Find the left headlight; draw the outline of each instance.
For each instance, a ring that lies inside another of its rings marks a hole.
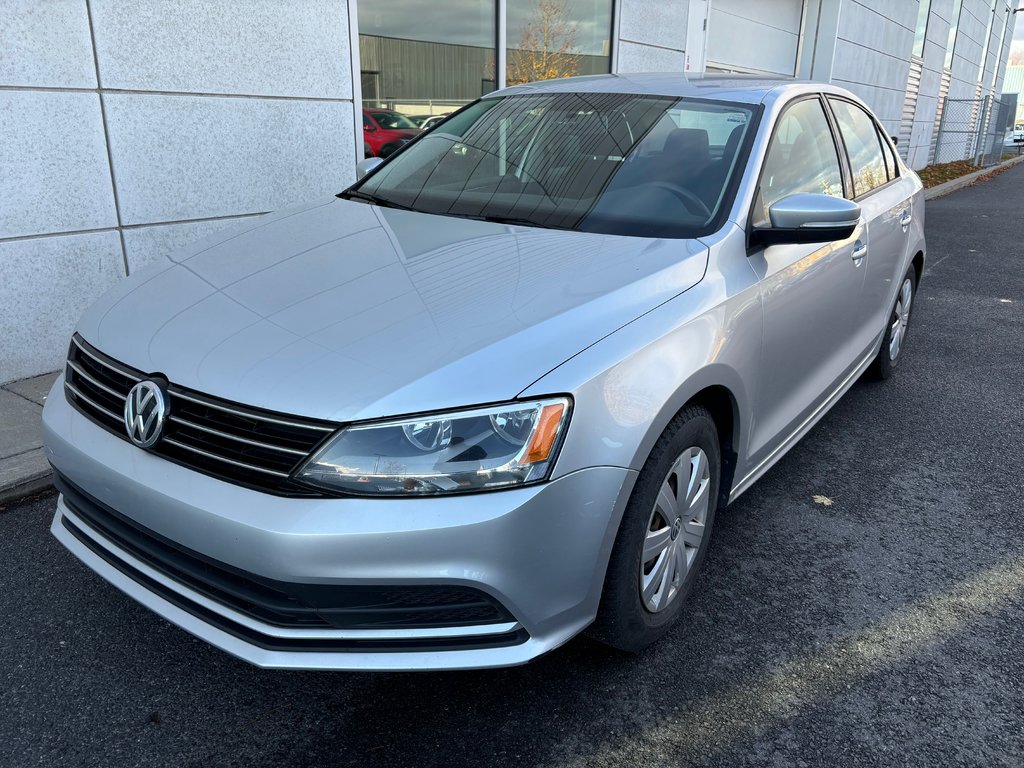
[[[568,422],[572,402],[566,396],[350,426],[341,430],[302,466],[294,478],[302,483],[337,492],[369,496],[408,496],[446,494],[517,487],[545,480],[551,471]]]

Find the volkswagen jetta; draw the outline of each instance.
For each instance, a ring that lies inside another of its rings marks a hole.
[[[888,378],[903,358],[910,313],[925,258],[922,186],[863,102],[834,86],[755,79],[640,75],[582,78],[508,88],[472,103],[383,162],[363,161],[359,181],[335,197],[267,216],[184,249],[122,281],[84,314],[70,343],[67,364],[44,409],[45,445],[61,491],[51,531],[94,571],[162,616],[230,653],[262,666],[331,669],[457,669],[526,663],[584,630],[618,649],[638,650],[662,636],[679,617],[709,545],[715,512],[742,494],[813,426],[864,371]]]

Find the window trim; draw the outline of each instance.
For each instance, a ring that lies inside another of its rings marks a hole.
[[[760,196],[761,183],[767,166],[768,155],[781,124],[783,118],[792,107],[803,101],[816,100],[822,109],[831,134],[837,157],[845,197],[852,186],[845,157],[845,147],[841,147],[837,139],[837,127],[833,122],[833,117],[822,92],[812,92],[797,95],[785,102],[779,111],[768,139],[764,157],[758,171],[751,201],[747,213],[745,240],[747,257],[763,251],[769,246],[753,243],[754,223],[754,211]]]
[[[903,175],[894,151],[887,140],[887,135],[871,111],[865,106],[846,96],[837,94],[825,94],[825,100],[828,111],[834,122],[834,131],[842,145],[843,151],[849,171],[851,184],[848,198],[854,202],[859,202],[892,185],[902,180]],[[845,102],[861,110],[868,118],[875,130],[876,139],[883,154],[883,162],[888,177],[888,170],[884,155],[888,148],[896,173],[894,177],[862,194],[856,195],[856,187],[853,181],[853,171],[849,156],[849,151],[846,145],[837,117],[832,109],[831,100]]]

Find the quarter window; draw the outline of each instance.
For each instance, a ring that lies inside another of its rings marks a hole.
[[[848,155],[853,181],[855,197],[859,197],[886,183],[889,178],[879,135],[872,119],[864,110],[850,102],[836,99],[829,99],[837,121]]]
[[[787,108],[780,119],[768,150],[759,188],[758,201],[755,211],[755,226],[765,226],[769,220],[769,209],[776,202],[793,194],[814,193],[843,197],[843,186],[838,155],[829,124],[820,100],[814,98],[803,100]]]

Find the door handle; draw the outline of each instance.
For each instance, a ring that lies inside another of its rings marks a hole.
[[[852,259],[858,267],[867,254],[868,250],[867,244],[863,241],[859,240],[854,244],[854,248],[852,254]]]
[[[899,222],[904,232],[908,230],[911,223],[913,219],[912,214],[910,210],[906,210],[901,214]]]

